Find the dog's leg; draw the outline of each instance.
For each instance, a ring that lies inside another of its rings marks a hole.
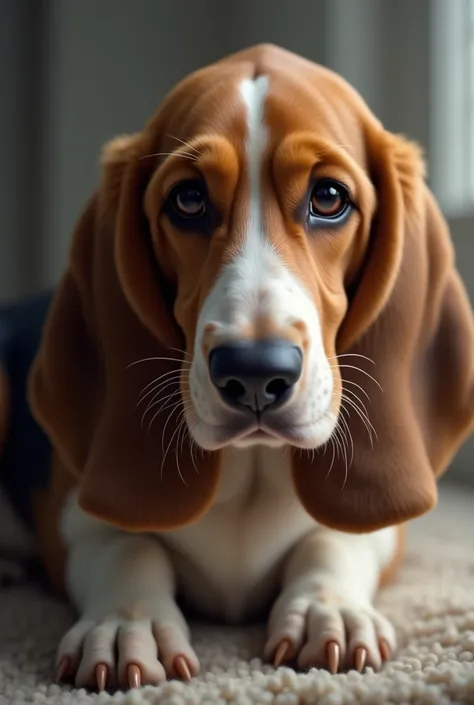
[[[384,574],[395,564],[400,553],[400,529],[390,528],[364,535],[349,535],[323,528],[318,528],[302,540],[290,554],[285,569],[282,590],[271,612],[264,656],[278,665],[295,657],[299,667],[322,666],[335,673],[340,667],[355,668],[361,672],[366,664],[377,670],[396,647],[394,628],[372,605],[373,598]]]
[[[154,536],[128,534],[90,517],[80,510],[73,494],[63,514],[62,533],[68,549],[67,566],[67,581],[69,592],[80,615],[79,619],[63,638],[60,644],[57,657],[58,680],[75,675],[75,685],[103,688],[118,686],[127,688],[149,683],[156,683],[173,676],[188,678],[198,673],[199,663],[190,643],[188,626],[174,599],[174,572],[166,552]]]

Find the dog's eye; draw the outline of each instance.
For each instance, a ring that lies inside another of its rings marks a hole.
[[[175,184],[167,193],[161,211],[179,231],[210,236],[222,221],[221,213],[215,208],[209,196],[206,183],[203,179],[187,179]]]
[[[343,185],[336,181],[331,179],[325,179],[317,182],[312,189],[309,207],[309,212],[310,220],[320,219],[338,221],[342,216],[346,214],[351,205],[350,199],[348,191]]]
[[[170,194],[169,199],[169,203],[176,215],[187,220],[201,218],[206,213],[206,197],[203,186],[197,181],[186,181],[175,187]]]

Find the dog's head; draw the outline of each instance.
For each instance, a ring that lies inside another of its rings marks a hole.
[[[333,73],[276,47],[258,46],[198,71],[177,86],[142,132],[115,140],[104,149],[102,182],[77,225],[67,272],[57,293],[31,379],[31,397],[36,416],[49,433],[64,463],[78,477],[82,508],[132,530],[171,528],[196,519],[211,503],[219,477],[220,450],[226,446],[260,444],[290,446],[295,489],[309,513],[326,525],[352,531],[370,530],[417,516],[432,507],[436,499],[436,475],[443,471],[473,421],[473,316],[457,275],[447,228],[424,182],[423,164],[416,146],[384,130],[355,91]]]

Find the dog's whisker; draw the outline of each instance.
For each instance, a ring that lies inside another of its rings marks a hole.
[[[139,157],[139,160],[142,160],[155,157],[170,157],[174,156],[192,161],[197,161],[199,155],[178,150],[170,152],[162,152],[152,153]]]
[[[184,419],[184,423],[185,421],[184,427],[180,435],[181,435],[181,441],[179,444],[179,438],[178,436],[179,452],[183,453],[185,439],[190,436],[189,432],[189,428],[186,416],[185,414]]]
[[[148,428],[148,432],[150,432],[153,424],[156,419],[159,415],[164,409],[159,408],[152,417],[149,423]],[[181,398],[176,402],[176,406],[177,408],[181,402],[182,404],[182,402]],[[142,424],[143,426],[144,419],[142,419]],[[172,410],[170,415],[174,412]],[[169,420],[170,417],[168,417],[168,422]],[[163,449],[162,447],[162,451],[163,453]]]
[[[157,393],[161,389],[168,384],[179,384],[181,376],[181,371],[172,373],[174,375],[166,375],[167,379],[157,378],[162,380],[161,381],[155,380],[151,383],[146,386],[140,393],[140,398],[137,404],[136,409],[143,403],[146,398],[152,394]],[[145,390],[153,384],[157,385],[152,387],[146,391]]]
[[[142,396],[152,385],[156,384],[165,379],[169,377],[174,376],[178,377],[181,373],[181,368],[169,370],[155,378],[146,384],[140,392],[139,396]]]
[[[370,403],[372,403],[370,397],[368,393],[362,386],[351,380],[344,379],[343,381],[343,385],[349,384],[358,388],[366,397]]]
[[[183,355],[188,357],[192,357],[191,354],[192,353],[187,352],[187,351],[172,347],[169,347],[168,349],[179,353]]]
[[[199,422],[199,419],[192,408],[188,413],[194,416],[192,424],[188,421],[188,433],[190,440],[190,449],[191,459],[193,463],[194,468],[197,474],[199,474],[199,469],[198,471],[196,460],[194,456],[194,450],[199,447],[192,433],[192,432]]]
[[[366,422],[370,427],[372,432],[377,436],[375,429],[369,418],[367,411],[360,408],[353,399],[349,398],[344,394],[344,400],[348,403],[358,412],[362,419],[366,421]]]
[[[186,418],[184,415],[178,427],[179,428],[177,442],[176,441],[175,454],[178,473],[184,484],[187,485],[187,484],[182,474],[179,461],[180,449],[180,438],[181,434],[184,440],[186,431]],[[182,444],[181,449],[182,451]]]
[[[162,432],[162,453],[164,453],[164,441],[167,425],[168,427],[169,422],[173,415],[183,404],[183,400],[179,399],[174,405],[171,410],[164,425]],[[149,431],[151,431],[151,428],[154,421],[163,410],[159,409],[152,418],[149,425]]]
[[[163,457],[161,465],[160,476],[162,479],[163,475],[163,470],[167,455],[175,437],[180,427],[177,422],[177,425],[171,437]],[[182,474],[178,463],[178,467],[177,467],[180,478],[187,487],[187,484]],[[179,415],[177,421],[178,423]]]
[[[161,402],[161,405],[158,409],[156,413],[154,418],[163,411],[164,411],[174,404],[179,403],[183,400],[179,399],[176,403],[176,401],[170,401],[179,394],[180,394],[180,390],[177,391],[166,396],[164,400],[160,399],[153,403],[149,404],[143,415],[142,420],[142,426],[148,413],[152,408],[156,406]],[[167,403],[172,402],[169,404]]]
[[[345,389],[343,394],[350,394],[352,398],[357,401],[367,417],[368,418],[369,418],[369,414],[367,409],[364,403],[357,394],[353,391],[349,389]]]
[[[364,414],[355,403],[354,401],[346,397],[345,396],[341,402],[344,402],[350,405],[358,415],[365,427],[367,431],[370,441],[372,447],[373,449],[373,439],[372,434],[374,434],[377,441],[378,441],[378,437],[375,429],[369,418],[364,415]]]
[[[163,395],[169,387],[176,387],[177,384],[179,388],[172,392],[168,393],[165,398],[169,398],[169,394],[175,395],[181,391],[179,386],[180,380],[172,380],[163,385],[160,385],[160,389],[155,389],[150,392],[151,393],[155,392],[154,396],[149,400],[148,405],[145,411],[145,415],[148,410],[158,403],[163,399]]]
[[[332,436],[328,439],[331,444],[332,450],[332,459],[330,467],[326,475],[326,479],[328,478],[332,470],[335,460],[335,445]]]
[[[179,358],[167,357],[158,356],[154,357],[146,357],[131,363],[124,368],[128,369],[132,367],[146,362],[157,361],[168,361],[178,363],[182,365],[186,364],[190,366],[192,363],[189,361],[183,360]]]
[[[166,385],[160,390],[153,390],[149,393],[155,392],[154,396],[147,402],[146,408],[144,412],[144,417],[149,411],[149,410],[165,399],[169,399],[171,394],[175,395],[180,392],[179,381],[180,380],[176,380]],[[170,391],[165,397],[162,396],[168,387],[178,385],[178,388],[173,392]],[[138,403],[141,404],[141,402]]]
[[[362,354],[352,353],[344,353],[338,355],[327,357],[328,360],[341,359],[341,358],[350,357],[355,357],[364,359],[375,365],[376,365],[376,362],[371,358],[367,356]]]
[[[165,442],[164,438],[165,438],[166,429],[170,420],[175,413],[182,407],[183,407],[182,411],[186,412],[186,407],[184,407],[183,399],[176,403],[173,408],[169,414],[166,422],[163,428],[162,432],[161,443],[162,449],[162,453],[165,453],[164,442]],[[178,420],[180,416],[178,413]],[[172,437],[174,437],[174,433],[173,435]],[[163,468],[163,461],[162,466]]]
[[[162,389],[150,400],[146,409],[144,415],[154,406],[161,403],[166,404],[168,400],[177,395],[181,392],[180,386],[176,389],[165,394],[166,388],[173,385],[177,385],[178,381],[175,381],[166,386]],[[163,407],[159,407],[161,408],[157,411],[161,411]]]
[[[356,366],[343,364],[343,365],[334,366],[330,366],[330,369],[352,369],[362,373],[372,380],[380,389],[383,393],[383,389],[380,384],[374,377],[364,370],[359,367]]]
[[[341,450],[341,446],[339,436],[339,428],[337,425],[334,430],[333,439],[336,445],[336,453],[338,459],[339,457],[339,451]]]
[[[378,437],[375,429],[368,416],[368,414],[363,412],[357,405],[354,400],[346,396],[344,392],[339,392],[341,393],[335,394],[336,398],[339,398],[341,402],[341,411],[344,410],[350,415],[348,410],[344,408],[344,403],[347,403],[350,407],[354,409],[363,423],[367,431],[372,448],[373,446],[373,439],[372,434],[374,434],[377,441],[378,441]],[[359,398],[358,401],[361,403]]]
[[[352,465],[354,460],[354,454],[355,450],[354,447],[354,443],[350,427],[347,420],[342,416],[341,417],[341,421],[345,429],[351,448],[351,458],[349,462],[349,469]],[[349,414],[349,413],[345,408],[344,410]]]
[[[180,143],[187,148],[194,151],[197,155],[201,155],[202,151],[188,141],[182,139],[170,134],[166,134],[166,137],[173,139]]]
[[[346,435],[342,426],[338,426],[337,429],[341,442],[342,456],[344,461],[345,469],[345,473],[344,482],[342,487],[344,487],[347,480],[348,468],[347,445],[347,439]]]
[[[155,415],[155,417],[161,413],[167,410],[175,405],[180,405],[178,404],[185,403],[181,396],[177,401],[172,398],[178,395],[175,393],[171,394],[162,402]]]

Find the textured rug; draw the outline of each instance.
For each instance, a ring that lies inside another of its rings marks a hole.
[[[435,511],[410,526],[407,558],[397,580],[380,594],[378,603],[397,628],[400,645],[396,658],[379,673],[368,672],[361,674],[350,672],[333,676],[321,670],[298,673],[289,668],[274,669],[259,660],[262,634],[258,629],[228,629],[201,627],[194,629],[194,641],[202,666],[202,675],[187,685],[173,680],[161,686],[121,693],[95,695],[85,691],[51,684],[51,674],[56,644],[71,620],[71,614],[67,607],[49,598],[31,585],[4,587],[0,592],[0,704],[40,703],[44,705],[90,703],[108,703],[138,705],[292,705],[317,703],[321,705],[346,705],[350,703],[363,703],[368,705],[474,703],[474,492],[442,488],[440,505]]]

